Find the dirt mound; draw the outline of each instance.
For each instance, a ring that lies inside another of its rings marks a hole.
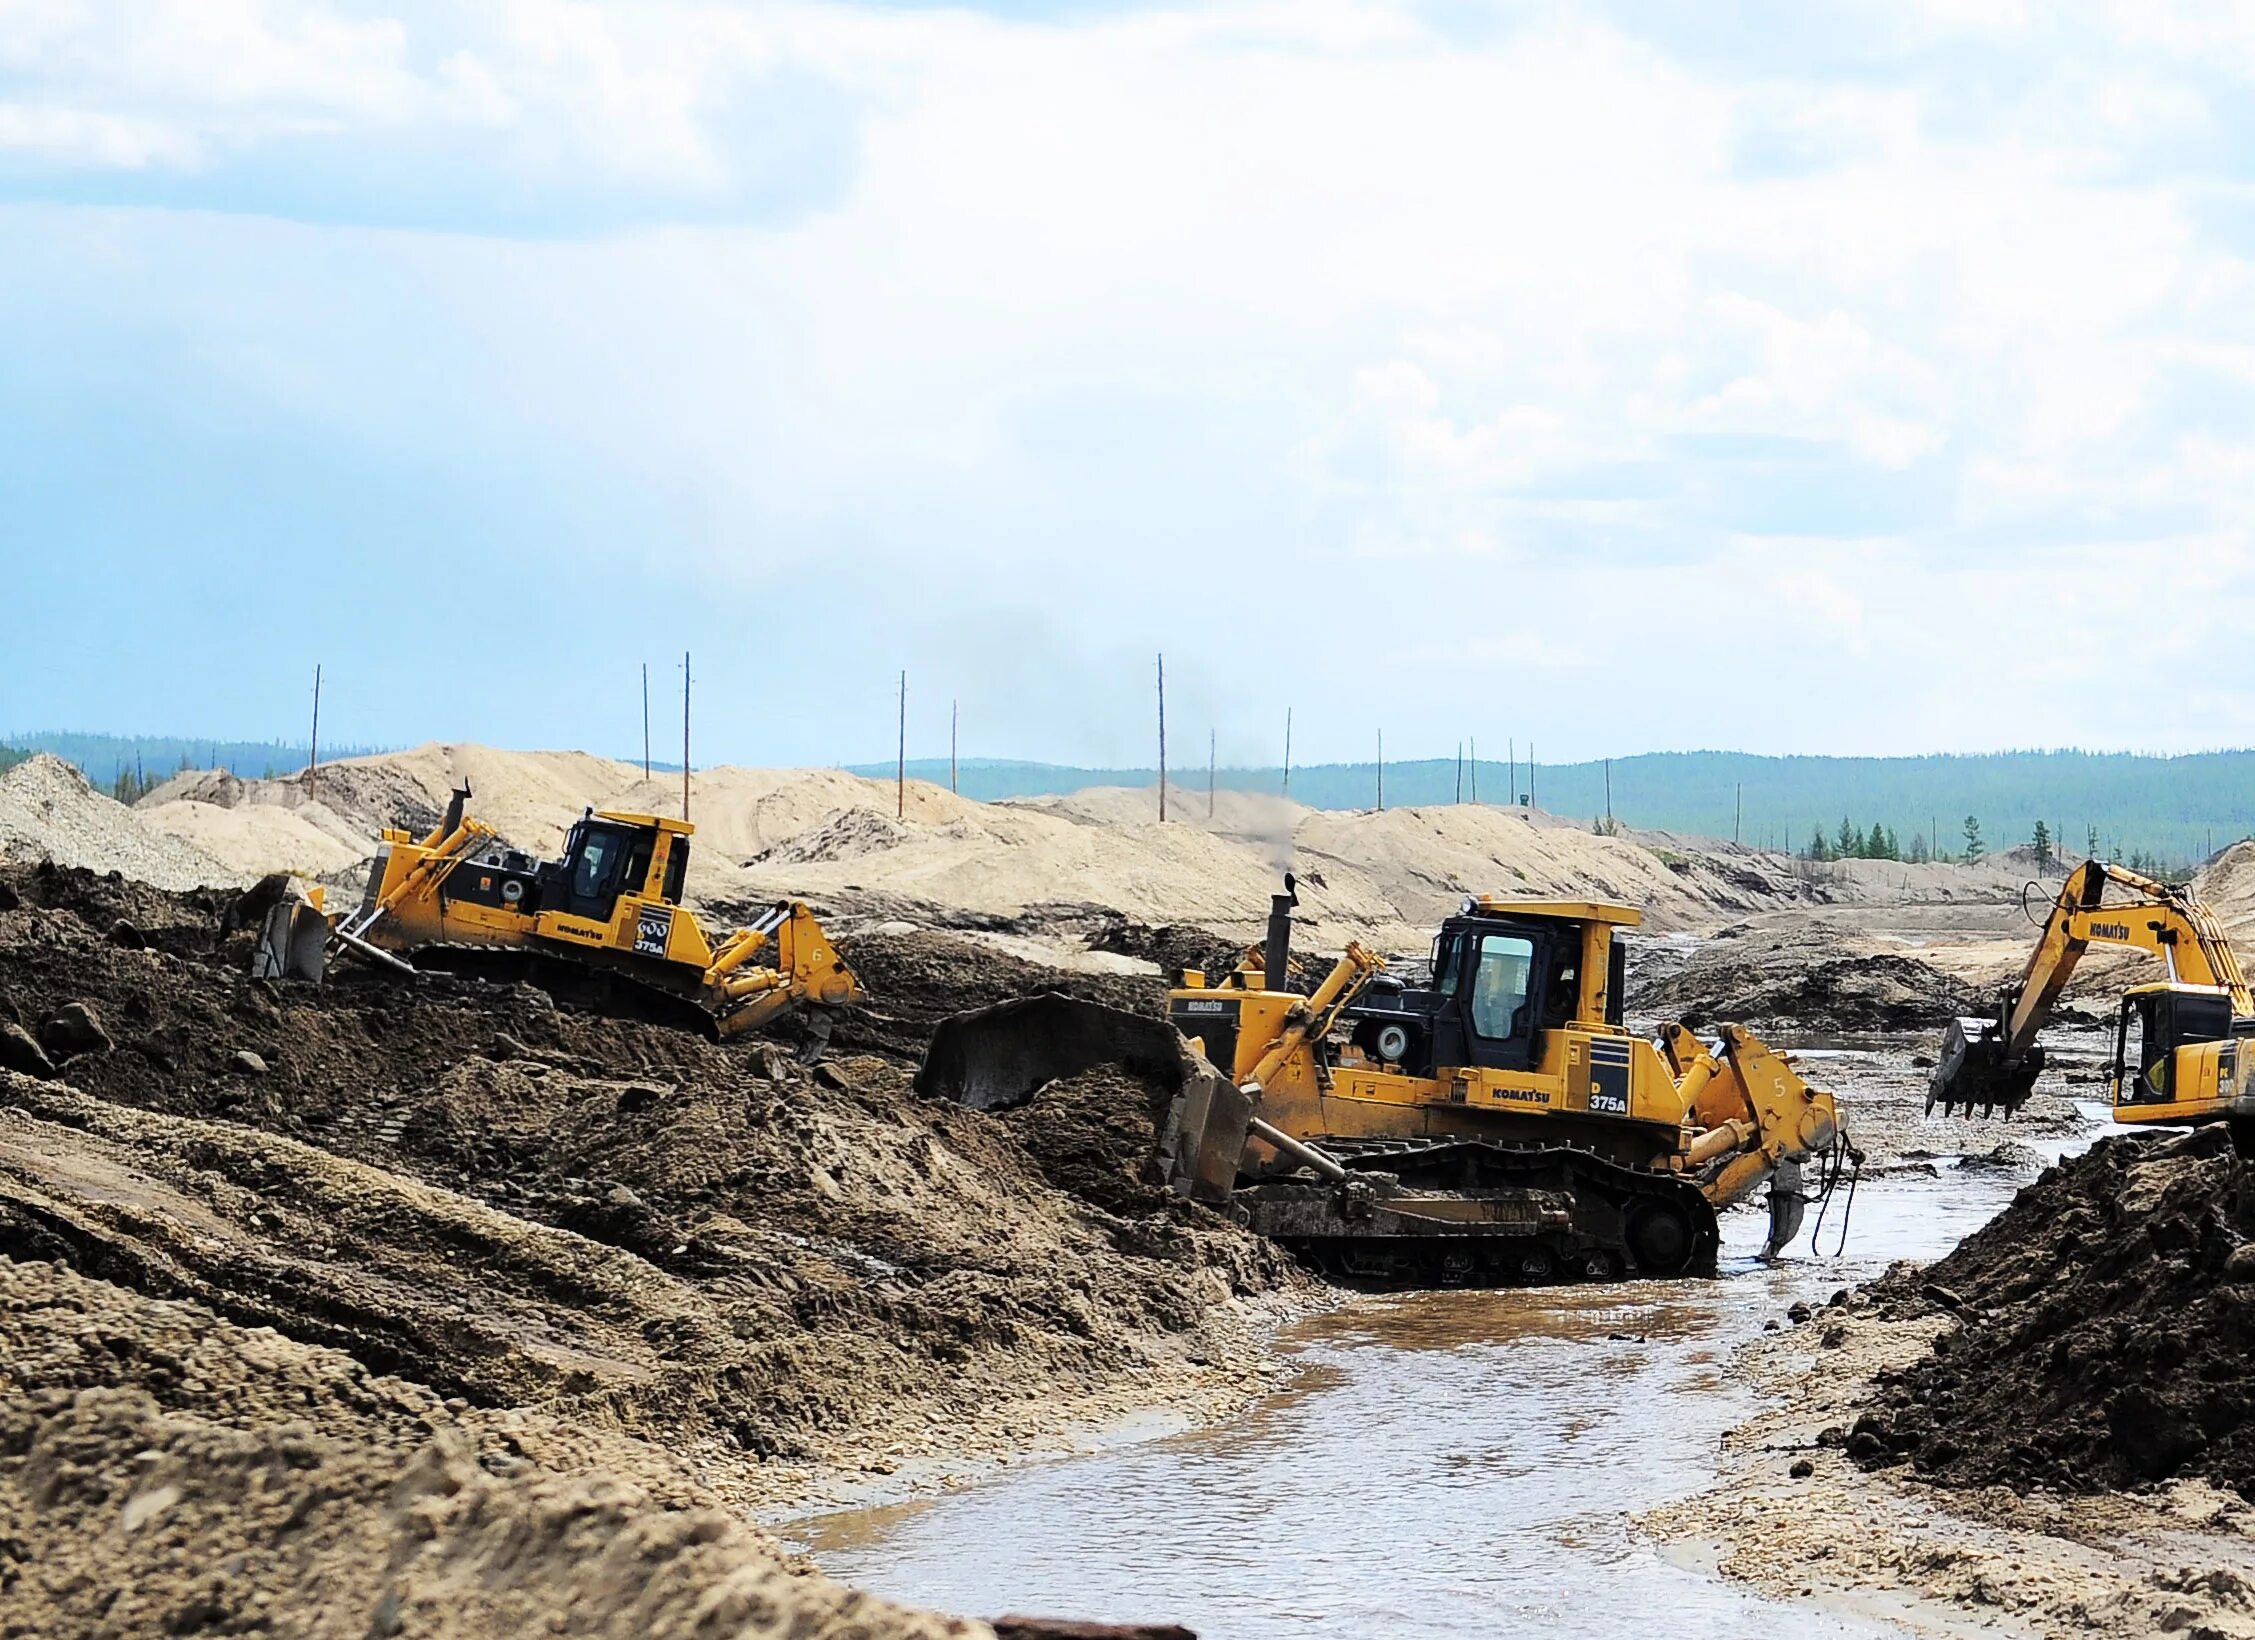
[[[63,871],[1,871],[0,997],[29,1031],[81,1002],[106,1025],[106,1044],[63,1061],[58,1081],[8,1080],[0,1120],[0,1256],[40,1257],[309,1342],[483,1405],[565,1407],[584,1425],[771,1462],[858,1462],[857,1454],[971,1444],[1055,1424],[1061,1407],[1213,1392],[1196,1359],[1251,1361],[1256,1320],[1231,1302],[1299,1279],[1244,1231],[1182,1203],[1151,1204],[1111,1185],[1075,1196],[1002,1118],[917,1099],[902,1062],[853,1053],[808,1073],[771,1044],[716,1045],[679,1031],[561,1011],[537,991],[346,972],[319,989],[254,982],[241,971],[247,933],[223,933],[226,895],[177,896]],[[928,1018],[1048,982],[1125,1001],[1118,977],[1051,974],[960,942],[910,943],[889,966],[880,945],[853,954]],[[921,1052],[915,1021],[891,1018],[869,1034]],[[147,938],[120,944],[107,927],[128,916]]]
[[[1981,998],[1972,988],[1915,957],[1870,946],[1824,928],[1790,931],[1737,927],[1692,950],[1682,962],[1631,986],[1627,1007],[1639,1017],[1672,1018],[1698,1029],[1717,1022],[1741,1022],[1758,1028],[1818,1031],[1921,1031],[1939,1029],[1953,1016],[1981,1012]]]
[[[53,860],[56,864],[119,872],[162,888],[187,889],[203,885],[247,881],[251,875],[230,868],[188,842],[145,824],[134,811],[95,790],[73,765],[42,752],[0,774],[0,858],[24,861]]]
[[[1167,1205],[1168,1193],[1149,1177],[1159,1128],[1175,1095],[1173,1089],[1118,1066],[1106,1065],[1045,1084],[1024,1104],[1006,1112],[1003,1119],[1051,1185],[1116,1212],[1151,1212]]]
[[[1185,968],[1200,969],[1215,977],[1234,968],[1244,951],[1244,942],[1235,942],[1206,928],[1185,924],[1164,924],[1156,927],[1129,919],[1119,919],[1095,931],[1088,939],[1089,949],[1131,957],[1154,964],[1168,983]]]
[[[376,1375],[350,1356],[232,1327],[189,1305],[159,1302],[51,1264],[0,1261],[0,1593],[11,1634],[289,1633],[349,1640],[401,1633],[465,1640],[539,1633],[851,1637],[975,1637],[984,1628],[921,1615],[791,1569],[773,1543],[725,1514],[664,1455],[618,1442],[605,1451],[609,1473],[561,1472],[531,1455],[566,1457],[569,1434],[450,1405],[424,1387]]]
[[[909,1065],[919,1061],[937,1023],[949,1015],[1044,991],[1055,991],[1130,1011],[1160,1016],[1165,1012],[1165,983],[1160,977],[1057,970],[1025,961],[977,940],[932,931],[841,936],[835,942],[868,991],[868,1002],[843,1016],[832,1039],[839,1051],[877,1053]]]
[[[2169,1140],[2127,1135],[2102,1139],[2088,1154],[2047,1170],[2001,1215],[1920,1276],[1891,1276],[1876,1293],[1901,1307],[1940,1303],[1963,1320],[1907,1371],[1883,1376],[1880,1408],[1857,1422],[1849,1453],[1871,1467],[1906,1461],[1942,1484],[2091,1492],[2197,1474],[2255,1499],[2255,1200],[2248,1199],[2221,1126]]]

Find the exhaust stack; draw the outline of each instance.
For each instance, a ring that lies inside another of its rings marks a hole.
[[[1293,910],[1297,903],[1295,876],[1288,872],[1284,876],[1285,892],[1272,896],[1264,954],[1264,988],[1272,992],[1285,991],[1288,987]]]

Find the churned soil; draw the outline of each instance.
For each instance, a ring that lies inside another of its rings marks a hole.
[[[2198,1476],[2255,1500],[2255,1202],[2224,1130],[2212,1126],[2175,1139],[2119,1134],[2041,1175],[1998,1217],[1922,1274],[1893,1275],[1873,1292],[1882,1306],[1907,1315],[1929,1310],[1950,1322],[1917,1361],[1881,1376],[1878,1401],[1850,1433],[1849,1454],[1869,1468],[1905,1464],[1920,1477],[1949,1486],[2092,1493]]]
[[[227,893],[166,893],[72,868],[0,867],[0,1044],[34,1069],[0,1074],[0,1632],[96,1632],[86,1580],[142,1579],[110,1629],[141,1633],[215,1611],[206,1628],[255,1627],[256,1595],[341,1588],[337,1633],[522,1634],[563,1612],[568,1632],[691,1633],[667,1614],[740,1587],[756,1617],[695,1632],[926,1634],[878,1603],[805,1609],[765,1586],[775,1557],[684,1511],[809,1499],[848,1477],[1023,1449],[1145,1406],[1218,1413],[1262,1387],[1266,1332],[1313,1289],[1278,1251],[1226,1219],[1144,1185],[1155,1091],[1100,1067],[1010,1113],[972,1112],[917,1096],[909,1084],[925,1021],[1047,984],[1148,1006],[1156,981],[1035,971],[974,944],[920,935],[892,959],[876,944],[853,953],[903,1009],[809,1068],[771,1041],[718,1045],[679,1030],[567,1011],[533,989],[339,970],[321,988],[253,981]],[[222,1415],[201,1396],[219,1377],[181,1338],[208,1338],[282,1374],[266,1401]],[[447,1622],[421,1620],[489,1572],[530,1604],[471,1598]],[[64,1335],[96,1340],[96,1355],[58,1368]],[[617,1587],[570,1593],[574,1558]],[[312,1424],[323,1456],[301,1463],[292,1423]],[[497,1427],[516,1441],[488,1463]]]
[[[1648,979],[1630,986],[1629,1009],[1640,1017],[1671,1018],[1697,1029],[1731,1021],[1759,1028],[1827,1032],[1902,1032],[1938,1029],[1954,1016],[1982,1012],[1980,996],[1969,986],[1918,958],[1821,926],[1790,930],[1744,925],[1726,929],[1662,973],[1655,963]]]

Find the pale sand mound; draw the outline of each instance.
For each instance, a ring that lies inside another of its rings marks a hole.
[[[1014,915],[1041,904],[1082,903],[1104,906],[1150,922],[1194,921],[1223,930],[1243,931],[1259,926],[1279,885],[1278,860],[1242,843],[1182,824],[1102,825],[1024,806],[972,805],[964,818],[940,825],[896,821],[881,815],[844,815],[751,861],[747,881],[758,893],[820,896],[861,890],[887,893],[989,914]],[[1301,875],[1303,913],[1315,938],[1340,940],[1376,929],[1401,931],[1396,909],[1367,875],[1350,865],[1322,860]]]
[[[191,843],[146,824],[133,810],[96,791],[73,765],[43,752],[0,774],[0,858],[36,861],[43,858],[100,871],[115,870],[140,881],[171,890],[237,882],[252,874],[236,870]]]
[[[400,1634],[474,1640],[550,1632],[679,1640],[695,1636],[790,1636],[805,1640],[975,1640],[988,1626],[930,1617],[788,1568],[773,1542],[715,1509],[661,1452],[620,1440],[612,1450],[634,1477],[570,1467],[556,1473],[521,1454],[548,1445],[533,1419],[446,1405],[430,1389],[370,1373],[350,1356],[230,1324],[199,1305],[155,1300],[47,1263],[0,1260],[0,1532],[10,1633],[280,1632],[341,1640]]]
[[[193,845],[240,876],[254,877],[278,870],[316,878],[349,868],[370,856],[373,844],[353,837],[336,818],[318,804],[297,808],[255,804],[231,808],[198,801],[174,801],[135,810],[144,824]],[[314,816],[326,815],[331,823],[323,826]]]

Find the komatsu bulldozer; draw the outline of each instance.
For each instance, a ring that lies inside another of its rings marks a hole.
[[[410,972],[433,969],[499,979],[527,979],[569,1000],[689,1026],[724,1039],[761,1028],[800,1008],[810,1009],[810,1042],[819,1047],[834,1011],[862,997],[861,984],[803,902],[778,901],[762,918],[714,943],[682,899],[694,826],[684,819],[589,809],[571,828],[559,860],[537,860],[508,846],[492,828],[464,813],[471,792],[464,786],[429,835],[386,829],[359,908],[332,920],[316,904],[282,902],[268,915],[253,964],[257,974],[318,979],[330,940],[364,959]]]
[[[1188,970],[1169,995],[1172,1026],[1056,996],[1003,1005],[943,1022],[916,1082],[921,1091],[983,1108],[1023,1101],[1045,1081],[1108,1058],[1181,1087],[1160,1132],[1158,1168],[1179,1193],[1228,1210],[1336,1277],[1392,1283],[1486,1284],[1714,1274],[1721,1240],[1716,1211],[1768,1187],[1773,1255],[1797,1235],[1812,1181],[1825,1189],[1855,1163],[1835,1102],[1744,1028],[1726,1025],[1711,1047],[1677,1024],[1646,1041],[1622,1025],[1623,948],[1615,935],[1641,922],[1638,910],[1606,903],[1473,898],[1438,931],[1429,976],[1413,986],[1354,944],[1309,995],[1290,988],[1291,879],[1273,905],[1267,942],[1219,980]]]
[[[2020,978],[1999,993],[1992,1014],[1952,1020],[1931,1078],[1928,1111],[2013,1115],[2030,1096],[2046,1062],[2038,1038],[2083,956],[2093,946],[2140,951],[2163,960],[2166,979],[2129,986],[2120,997],[2108,1083],[2113,1120],[2134,1126],[2225,1123],[2242,1155],[2255,1154],[2255,1007],[2247,979],[2222,924],[2190,889],[2165,884],[2095,858],[2073,870],[2059,890]]]

